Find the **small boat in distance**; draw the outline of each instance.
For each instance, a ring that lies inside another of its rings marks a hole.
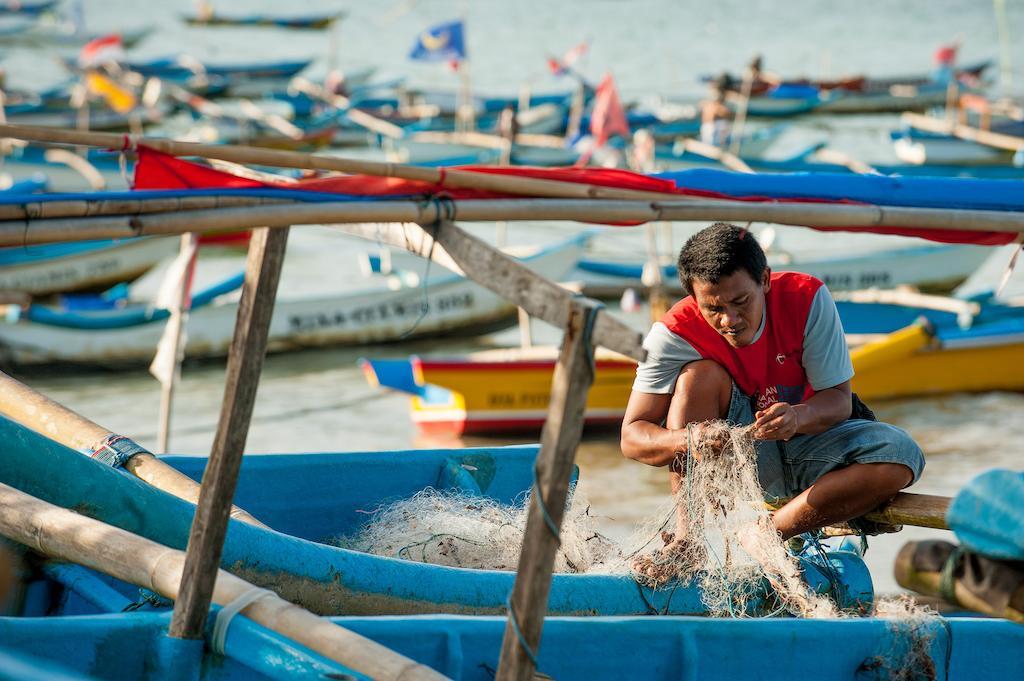
[[[199,13],[181,15],[184,22],[189,25],[198,26],[225,27],[263,27],[299,30],[323,30],[328,28],[345,16],[345,12],[339,12],[324,14],[298,15],[291,16],[260,14],[238,15],[230,15],[213,12],[197,12]]]

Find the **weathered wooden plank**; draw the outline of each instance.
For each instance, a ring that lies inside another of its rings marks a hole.
[[[237,317],[234,337],[229,351],[224,399],[210,458],[204,474],[197,508],[190,533],[180,593],[174,609],[168,635],[178,638],[197,639],[202,636],[219,565],[233,498],[266,349],[267,339],[289,230],[261,228],[254,231],[250,242],[246,273]]]
[[[902,120],[915,128],[926,131],[955,136],[959,138],[992,147],[1009,151],[1017,151],[1024,150],[1024,137],[994,132],[925,115],[908,112],[902,115]]]
[[[541,319],[559,328],[565,328],[569,320],[570,301],[574,298],[574,294],[535,273],[524,265],[450,222],[442,222],[424,229],[431,234],[468,276],[479,284],[497,293],[523,309],[532,317]],[[598,313],[593,332],[594,343],[642,361],[646,355],[642,345],[642,335],[603,310]]]
[[[535,671],[533,660],[520,639],[534,652],[538,649],[549,594],[554,561],[559,547],[559,538],[548,525],[549,520],[559,531],[564,513],[576,452],[582,432],[587,395],[594,378],[593,347],[587,336],[588,317],[598,313],[591,301],[573,299],[568,302],[566,331],[553,378],[551,401],[542,435],[542,444],[535,466],[537,485],[532,491],[526,529],[511,600],[511,609],[503,640],[496,681],[530,681]]]

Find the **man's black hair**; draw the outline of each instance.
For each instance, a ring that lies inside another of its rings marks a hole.
[[[690,238],[680,251],[678,262],[678,273],[682,284],[687,293],[692,294],[691,282],[695,279],[714,284],[742,269],[748,272],[755,282],[760,282],[767,265],[765,254],[753,234],[746,229],[727,223],[718,222],[702,230]]]

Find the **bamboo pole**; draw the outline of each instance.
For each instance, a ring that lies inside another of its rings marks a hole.
[[[496,199],[422,203],[404,200],[371,202],[305,203],[184,211],[157,214],[0,221],[0,247],[109,238],[178,235],[188,231],[215,232],[260,226],[279,227],[304,224],[379,223],[408,222],[431,223],[440,218],[468,222],[482,221],[571,220],[606,223],[719,220],[745,222],[753,221],[820,228],[851,229],[879,226],[943,231],[1024,233],[1024,212],[914,208],[860,204],[828,204],[721,201],[633,201],[550,199]]]
[[[27,201],[23,203],[0,204],[0,221],[91,217],[109,215],[144,214],[218,208],[239,207],[292,203],[287,199],[225,195],[221,196],[186,196],[170,197],[101,199],[92,201],[86,200],[31,201],[32,196],[26,196]]]
[[[6,485],[0,484],[0,533],[47,556],[80,564],[172,599],[178,598],[185,557],[184,553],[35,498]],[[374,679],[438,681],[446,677],[387,648],[284,600],[270,591],[242,610],[246,617],[326,657]],[[220,569],[216,575],[213,602],[224,606],[253,590],[254,585]]]
[[[936,529],[949,529],[945,517],[952,498],[943,496],[901,492],[891,501],[865,514],[864,517],[872,521],[893,525],[908,525]],[[789,499],[782,499],[768,504],[769,508],[777,509],[788,503]]]
[[[543,428],[541,448],[535,466],[536,484],[531,494],[527,523],[510,604],[509,618],[505,629],[496,681],[531,681],[535,676],[534,656],[539,646],[550,587],[554,561],[560,544],[559,533],[568,495],[568,488],[583,427],[586,398],[594,378],[593,349],[587,336],[588,317],[596,311],[587,308],[592,302],[573,298],[570,304],[560,356],[555,366],[548,415]]]
[[[955,136],[959,138],[992,147],[1015,152],[1024,150],[1024,137],[993,132],[954,122],[950,122],[925,115],[907,112],[902,115],[902,120],[916,129]]]
[[[407,179],[449,187],[458,187],[518,195],[566,198],[649,199],[667,197],[664,193],[622,189],[585,184],[480,173],[452,168],[431,168],[296,152],[264,149],[242,146],[192,143],[153,138],[134,138],[124,135],[66,130],[36,126],[0,125],[0,138],[7,137],[32,141],[122,149],[137,144],[176,156],[195,156],[244,164],[332,171]]]
[[[224,540],[264,358],[271,319],[287,242],[288,230],[254,229],[250,243],[245,280],[239,305],[234,335],[229,351],[225,392],[219,421],[190,533],[179,598],[176,602],[168,633],[174,638],[201,639],[220,563]]]
[[[173,359],[173,367],[169,375],[161,381],[161,401],[159,410],[158,425],[157,448],[160,453],[168,454],[174,394],[181,377],[181,366],[184,359],[185,345],[182,341],[184,326],[189,312],[190,282],[193,275],[195,252],[198,246],[198,236],[192,232],[182,235],[178,258],[192,254],[192,262],[185,268],[175,296],[175,303],[170,312],[165,333],[169,335],[171,342],[170,354]],[[156,355],[160,356],[159,348]]]
[[[5,374],[0,371],[0,413],[45,436],[72,449],[92,451],[95,446],[114,433],[91,421]],[[194,503],[198,501],[200,487],[195,481],[164,463],[148,452],[140,452],[129,459],[123,466],[132,474],[155,487],[184,500]],[[233,506],[231,512],[233,518],[261,527],[267,527],[242,509]]]

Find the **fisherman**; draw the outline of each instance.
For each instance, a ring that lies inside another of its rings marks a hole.
[[[700,102],[701,121],[700,132],[700,138],[702,142],[721,148],[727,144],[731,128],[731,123],[733,116],[732,110],[727,106],[726,101],[729,90],[732,86],[732,80],[729,75],[724,73],[714,81],[711,88],[711,97]]]
[[[853,370],[837,308],[823,282],[809,275],[793,272],[771,273],[761,246],[747,229],[718,222],[692,236],[679,253],[679,278],[690,295],[677,303],[652,327],[644,343],[648,356],[639,366],[621,429],[621,449],[626,457],[653,466],[668,466],[673,494],[681,487],[689,442],[700,442],[706,421],[724,419],[734,426],[753,425],[759,482],[768,498],[793,498],[773,514],[770,521],[782,539],[859,517],[890,499],[919,478],[925,463],[921,449],[904,430],[874,420],[874,415],[850,392]],[[685,511],[679,508],[675,536],[666,535],[665,556],[686,546]],[[702,460],[691,465],[715,465]]]

